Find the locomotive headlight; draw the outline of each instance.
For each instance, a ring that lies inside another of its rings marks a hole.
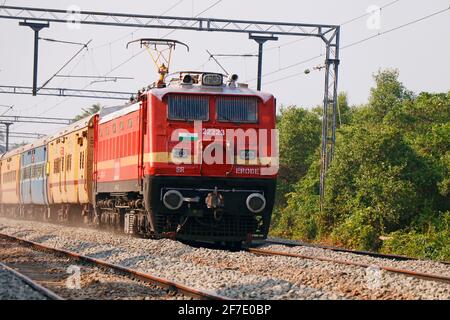
[[[261,194],[257,193],[253,193],[248,196],[246,202],[247,208],[253,213],[258,213],[262,212],[265,208],[266,204],[266,200],[264,196]]]
[[[254,150],[241,150],[240,153],[240,159],[245,160],[254,160],[256,157],[256,151]]]
[[[188,74],[184,76],[182,82],[184,84],[191,84],[193,83],[193,79],[191,75]]]
[[[164,194],[163,198],[163,202],[166,207],[171,210],[177,210],[182,206],[184,199],[184,198],[180,192],[176,190],[169,190]]]
[[[223,77],[221,74],[213,73],[206,73],[202,75],[202,85],[211,86],[221,86],[223,83]]]
[[[188,158],[189,154],[188,155],[188,150],[181,148],[174,148],[172,151],[172,158],[177,159],[183,159]]]

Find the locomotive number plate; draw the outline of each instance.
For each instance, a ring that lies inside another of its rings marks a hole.
[[[225,136],[225,130],[223,129],[207,128],[203,128],[203,135],[206,136]]]

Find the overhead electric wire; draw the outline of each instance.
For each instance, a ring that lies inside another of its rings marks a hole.
[[[367,41],[372,39],[392,32],[403,28],[419,22],[423,21],[440,14],[450,10],[450,6],[445,9],[443,9],[428,15],[409,22],[404,24],[376,34],[368,37],[343,46],[342,47],[341,49],[345,49],[356,45]]]
[[[304,37],[299,39],[288,42],[280,45],[269,46],[263,50],[265,51],[265,52],[273,50],[278,49],[303,41],[307,40],[311,40],[311,38],[309,37]],[[372,14],[378,10],[374,10],[369,12],[368,12],[340,23],[339,26],[343,26],[354,22],[371,14]],[[380,11],[402,0],[394,0],[380,7]],[[234,57],[231,55],[226,55],[229,57],[224,57],[221,59],[232,58]],[[257,53],[257,51],[253,51],[252,53]]]
[[[358,20],[372,14],[379,10],[371,10],[373,11],[366,12],[366,13],[354,18],[348,20],[340,24],[340,26],[343,26]],[[402,0],[394,0],[384,5],[379,8],[380,11]]]
[[[258,55],[256,54],[212,54],[213,56],[218,57],[258,57]]]
[[[128,38],[128,37],[141,29],[140,26],[133,31],[123,36],[109,42],[107,42],[105,43],[92,48],[92,50],[98,49],[115,43],[124,39]],[[180,0],[159,15],[162,16],[165,14],[169,12],[182,3],[185,0]],[[151,22],[155,20],[154,19],[149,21]]]
[[[273,71],[265,74],[262,76],[267,76],[286,70],[308,62],[312,60],[316,59],[325,55],[324,53],[323,53],[311,58],[309,58],[304,60]],[[343,22],[339,24],[340,27],[354,22],[368,15],[373,14],[374,10],[350,19]],[[264,50],[269,51],[273,49],[278,49],[285,46],[295,43],[297,43],[304,40],[310,39],[312,38],[302,38],[298,40],[297,40],[278,46],[270,47]],[[380,7],[380,11],[402,0],[394,0]],[[248,82],[252,82],[257,80],[255,77]],[[265,83],[268,84],[268,82]]]
[[[206,12],[216,6],[224,0],[219,0],[217,1],[200,12],[195,15],[194,18],[196,18],[200,16],[202,14]],[[164,38],[168,36],[177,31],[175,28],[174,30],[172,30],[163,36],[162,38]],[[184,26],[188,23],[186,22],[181,25]]]
[[[101,79],[110,78],[122,80],[130,80],[134,79],[133,77],[129,77],[111,76],[108,77],[104,76],[86,75],[58,75],[54,77],[69,78],[88,78]]]
[[[67,98],[65,98],[53,106],[38,114],[41,115],[53,109],[61,104],[67,100]],[[89,56],[93,65],[94,69],[95,67],[95,63],[91,53],[94,49],[99,48],[99,46],[92,48],[89,51]],[[69,74],[75,70],[78,66],[80,62],[84,59],[86,52],[85,52],[82,57],[72,69],[69,73]],[[185,0],[181,0],[176,3],[176,4],[172,6],[167,10],[163,13],[161,15],[165,14],[166,13],[174,8],[178,5]],[[29,109],[35,108],[38,104],[41,104],[46,101],[49,97],[50,96],[46,96],[43,100],[37,103]],[[84,89],[91,85],[91,83],[88,84],[83,88]],[[64,83],[67,79],[63,79],[60,83]],[[122,39],[117,39],[113,41],[118,41]],[[131,33],[126,36],[128,36],[133,33]],[[108,43],[105,44],[108,45]]]
[[[68,44],[84,46],[86,45],[83,43],[69,41],[54,39],[49,38],[45,38],[39,37],[39,40],[42,40],[50,42],[60,43],[64,44]]]
[[[14,108],[14,105],[8,105],[10,106],[4,105],[0,105],[2,107],[7,107],[8,109],[1,114],[0,115],[1,116],[5,115],[7,113]]]
[[[130,57],[113,68],[108,72],[105,74],[103,75],[105,76],[109,75],[112,72],[116,70],[130,61],[147,50],[145,48]],[[211,9],[224,0],[218,0],[216,2],[200,12],[193,17],[197,17],[202,14]],[[164,38],[176,31],[178,30],[172,30],[172,31],[163,36],[162,38]]]
[[[210,59],[213,59],[220,68],[224,71],[226,75],[229,75],[229,73],[220,63],[210,51],[206,50],[206,52],[210,55]]]
[[[281,72],[306,63],[321,57],[325,55],[325,53],[321,53],[321,54],[284,67],[280,67],[279,69],[263,74],[263,76],[269,76],[276,73]],[[306,40],[311,39],[310,37],[304,37],[297,40],[292,41],[287,43],[276,46],[266,48],[265,51],[270,51],[275,49],[279,49],[286,46]],[[377,10],[374,10],[358,16],[345,21],[339,24],[339,26],[343,26],[351,23],[369,15]],[[380,11],[402,0],[394,0],[380,7]],[[279,79],[267,82],[264,84],[269,84],[275,82],[291,78],[294,76],[293,75],[285,77]],[[247,82],[253,82],[257,80],[257,78],[253,78]],[[231,58],[233,58],[233,55],[227,55]],[[252,56],[252,53],[247,54]],[[226,59],[228,57],[223,57],[224,58]],[[255,53],[256,51],[252,52]],[[295,74],[298,75],[299,73]],[[235,55],[238,56],[240,55]]]
[[[107,76],[108,75],[130,61],[137,56],[143,52],[147,50],[144,49],[139,52],[138,53],[133,55],[129,58],[110,70],[110,71],[103,75],[103,76]],[[219,4],[223,0],[218,0],[212,5],[208,7],[196,15],[195,17],[198,17],[199,15],[204,13]],[[55,108],[64,102],[68,98],[66,98],[61,101],[57,103],[53,106],[45,110],[38,115],[41,115]],[[93,83],[89,83],[82,88],[82,90],[85,89],[91,85]],[[174,7],[173,5],[172,8]]]
[[[37,91],[38,91],[43,88],[55,77],[69,64],[85,49],[87,49],[89,44],[92,40],[89,40],[86,44],[69,59],[60,69],[45,82],[43,84]]]
[[[341,51],[346,49],[360,44],[383,35],[396,31],[419,22],[423,21],[450,10],[450,6],[445,9],[440,10],[420,18],[411,21],[406,23],[390,29],[362,39],[356,41],[348,44],[341,47]],[[306,63],[313,60],[318,58],[324,56],[324,54],[320,54],[320,55],[310,58],[289,66],[285,67],[283,70]],[[281,78],[266,82],[266,85],[284,80],[295,77],[304,73],[303,71],[298,73],[294,74]],[[265,76],[276,73],[278,71],[274,71],[264,75]],[[253,79],[250,81],[254,81]]]

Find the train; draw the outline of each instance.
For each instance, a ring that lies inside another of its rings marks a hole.
[[[268,234],[274,202],[278,168],[276,124],[276,98],[271,94],[250,89],[246,84],[238,83],[236,74],[228,77],[217,72],[180,72],[167,83],[158,83],[142,89],[124,105],[104,107],[98,112],[61,129],[56,133],[2,154],[0,160],[0,209],[3,216],[82,224],[153,238],[169,238],[185,241],[222,243],[234,246],[257,239],[265,239]]]

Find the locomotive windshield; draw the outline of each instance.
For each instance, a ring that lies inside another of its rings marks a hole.
[[[203,120],[205,121],[209,119],[209,99],[208,97],[189,95],[170,95],[168,98],[168,118],[171,120]]]
[[[252,97],[221,97],[216,100],[217,116],[219,121],[242,122],[248,122],[252,123],[257,122],[257,99]]]

